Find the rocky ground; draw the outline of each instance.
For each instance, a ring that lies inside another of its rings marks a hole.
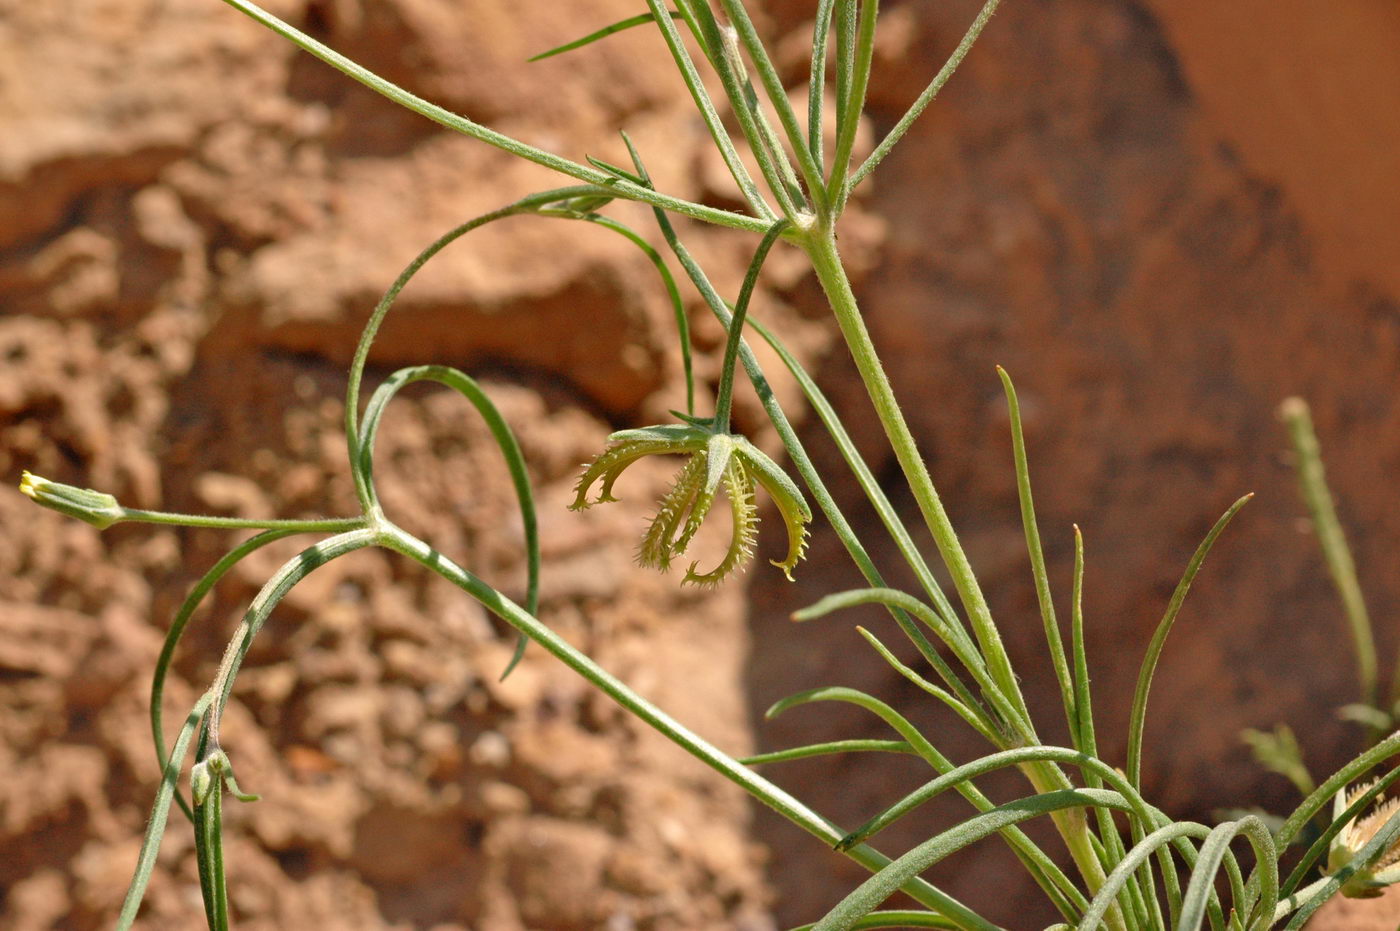
[[[1302,0],[1216,4],[1198,0],[1008,0],[962,72],[872,183],[842,235],[875,336],[1035,701],[1056,708],[1020,535],[997,362],[1018,378],[1052,577],[1067,596],[1074,521],[1088,546],[1087,606],[1104,754],[1119,760],[1137,662],[1189,552],[1225,505],[1247,490],[1258,495],[1215,551],[1169,644],[1152,698],[1146,790],[1165,809],[1203,819],[1222,806],[1286,807],[1291,789],[1249,762],[1239,729],[1291,723],[1319,772],[1352,754],[1360,737],[1331,713],[1355,693],[1339,612],[1301,513],[1274,408],[1291,393],[1310,399],[1390,670],[1400,586],[1390,558],[1400,534],[1393,479],[1400,462],[1400,224],[1400,14],[1380,4],[1321,14]],[[548,174],[401,112],[211,0],[0,0],[0,268],[0,477],[25,470],[114,492],[132,506],[250,516],[348,513],[354,506],[342,434],[344,370],[369,307],[406,261],[447,227],[553,182]],[[859,873],[630,720],[537,648],[505,684],[495,681],[513,646],[510,632],[461,594],[388,554],[363,551],[313,575],[276,613],[250,656],[225,733],[242,781],[265,800],[228,809],[233,905],[242,928],[773,929],[816,917]],[[545,546],[543,619],[649,697],[731,752],[880,732],[859,713],[802,709],[769,724],[760,714],[775,697],[819,684],[853,684],[917,709],[922,700],[856,640],[853,614],[794,629],[786,614],[857,577],[823,527],[793,586],[765,569],[712,593],[632,566],[635,543],[669,470],[646,462],[628,475],[622,503],[576,515],[565,510],[578,468],[616,427],[661,421],[685,400],[670,311],[647,260],[620,239],[572,224],[518,218],[456,244],[407,291],[370,359],[374,378],[412,362],[449,362],[478,375],[520,436],[540,497]],[[100,533],[0,493],[0,925],[22,929],[108,927],[127,881],[156,780],[145,718],[149,671],[182,596],[236,534],[124,526]],[[269,8],[419,94],[566,156],[624,159],[615,130],[629,130],[665,191],[735,206],[660,43],[646,30],[527,68],[523,58],[637,11],[622,0],[456,6],[425,0],[279,0]],[[512,489],[486,430],[455,396],[411,390],[387,416],[378,453],[386,507],[398,521],[519,598],[525,577]],[[819,373],[882,477],[898,488],[850,364],[834,347],[815,281],[779,251],[756,307]],[[886,130],[972,19],[975,3],[887,3],[868,130]],[[921,778],[899,762],[835,760],[772,771],[838,823],[856,824]],[[297,541],[284,541],[229,575],[177,658],[168,706],[174,716],[206,685],[237,614]],[[1040,927],[1005,851],[989,843],[936,870],[935,880],[1010,929]],[[184,930],[201,921],[191,841],[176,829],[162,855],[144,926]],[[750,240],[687,226],[692,245],[727,294],[736,292]],[[779,0],[763,22],[795,87],[810,3]],[[722,333],[691,300],[702,382],[715,379]],[[932,709],[919,714],[954,760],[981,749]],[[930,834],[944,810],[881,838],[893,851]],[[878,542],[879,524],[844,490],[851,517]],[[803,430],[818,459],[840,469],[814,423]],[[779,394],[800,419],[795,387],[770,366]],[[761,430],[756,404],[742,396],[740,425]],[[645,210],[617,214],[650,230]]]

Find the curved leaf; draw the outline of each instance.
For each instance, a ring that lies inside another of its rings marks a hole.
[[[1140,785],[1142,746],[1147,701],[1151,683],[1162,649],[1197,573],[1216,540],[1236,514],[1254,495],[1248,494],[1237,500],[1216,522],[1192,556],[1180,581],[1175,589],[1163,618],[1157,627],[1141,666],[1130,717],[1127,757],[1127,775],[1135,785]]]
[[[586,46],[614,34],[639,26],[655,22],[653,13],[644,13],[616,22],[579,39],[561,45],[527,59],[531,63],[535,62]],[[669,15],[673,18],[681,18],[679,13],[671,11]]]
[[[918,875],[945,857],[992,834],[1009,829],[1022,822],[1068,808],[1099,807],[1128,810],[1129,806],[1119,793],[1104,790],[1070,789],[1050,792],[1020,799],[981,813],[919,845],[864,882],[813,927],[813,931],[850,931],[862,917],[872,912],[910,878]]]
[[[527,585],[526,610],[533,614],[538,613],[541,560],[539,533],[533,492],[523,454],[513,433],[498,409],[474,379],[457,369],[440,365],[424,365],[401,369],[391,375],[372,395],[364,413],[360,446],[360,470],[368,483],[373,481],[373,453],[377,431],[384,409],[396,393],[409,384],[419,381],[433,381],[453,389],[471,402],[487,425],[505,460],[515,490],[523,524],[527,561]],[[504,680],[523,657],[528,639],[521,634],[514,654],[500,678]]]

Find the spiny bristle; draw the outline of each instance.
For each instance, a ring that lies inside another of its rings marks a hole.
[[[753,483],[748,471],[737,459],[732,459],[725,467],[723,479],[725,493],[731,508],[732,534],[729,546],[720,563],[713,569],[704,573],[697,572],[698,564],[693,563],[688,570],[683,582],[704,587],[716,586],[727,577],[746,566],[751,561],[758,520],[757,511],[754,502]]]
[[[703,519],[704,513],[709,507],[709,501],[700,501],[705,471],[704,454],[700,453],[691,457],[677,476],[671,488],[662,499],[638,548],[637,561],[641,566],[666,570],[673,556],[685,549],[675,541],[676,528],[689,512],[692,520]]]

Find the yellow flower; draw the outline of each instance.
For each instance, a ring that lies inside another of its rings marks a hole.
[[[771,459],[742,436],[715,432],[698,425],[671,424],[618,432],[609,437],[609,447],[587,466],[576,487],[576,498],[570,509],[584,509],[596,503],[618,500],[612,494],[614,483],[627,467],[646,455],[680,454],[688,457],[669,492],[663,497],[637,552],[640,565],[666,570],[674,557],[684,554],[722,489],[730,507],[732,531],[728,549],[717,566],[702,574],[692,562],[682,582],[714,586],[751,559],[758,519],[754,496],[755,483],[764,488],[772,498],[787,529],[788,549],[784,560],[772,562],[791,579],[791,571],[803,555],[811,511],[796,484]],[[600,483],[599,495],[593,502],[587,499],[592,487]]]

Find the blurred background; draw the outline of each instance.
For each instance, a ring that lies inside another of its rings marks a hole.
[[[1316,773],[1356,753],[1362,734],[1334,713],[1358,695],[1341,615],[1297,493],[1276,405],[1292,393],[1308,399],[1378,632],[1384,682],[1397,645],[1400,432],[1400,8],[1382,0],[1320,5],[1299,0],[1007,0],[958,75],[868,185],[840,232],[869,324],[1043,721],[1059,716],[1020,531],[998,362],[1018,379],[1051,578],[1066,609],[1075,522],[1087,540],[1086,606],[1102,754],[1120,763],[1137,664],[1188,557],[1213,520],[1241,493],[1257,493],[1208,560],[1166,649],[1149,708],[1147,797],[1176,815],[1202,818],[1223,807],[1291,808],[1295,790],[1251,762],[1240,729],[1290,724]],[[15,484],[22,469],[115,493],[130,506],[246,516],[345,514],[354,507],[341,430],[345,371],[360,327],[385,286],[424,245],[461,220],[560,181],[393,107],[212,0],[0,0],[0,477]],[[225,732],[242,784],[265,800],[228,809],[232,902],[240,928],[771,929],[815,919],[859,880],[859,872],[625,717],[536,647],[509,681],[497,683],[514,637],[463,595],[387,554],[363,551],[315,573],[275,614],[250,655]],[[406,291],[370,360],[375,379],[406,363],[447,362],[479,376],[518,432],[542,500],[545,620],[661,706],[731,753],[883,732],[856,710],[806,707],[765,723],[771,701],[813,685],[852,684],[909,709],[957,762],[985,750],[867,650],[852,626],[888,624],[873,610],[793,628],[787,614],[858,578],[823,526],[793,585],[765,567],[713,593],[632,566],[634,547],[670,467],[646,462],[627,475],[622,503],[576,515],[565,510],[578,469],[616,428],[660,421],[685,399],[671,313],[648,262],[620,239],[581,225],[517,218],[455,244]],[[156,782],[146,706],[150,670],[169,619],[192,583],[238,539],[236,534],[123,525],[102,533],[0,492],[0,926],[18,929],[109,927],[128,880]],[[525,58],[640,10],[625,0],[451,4],[432,0],[277,0],[269,9],[418,94],[569,158],[625,159],[616,130],[632,133],[663,191],[737,206],[658,37],[644,29],[529,67]],[[499,455],[460,398],[409,391],[385,421],[378,455],[387,509],[396,519],[518,598],[523,591],[522,532]],[[919,523],[811,276],[780,248],[754,307],[817,373],[912,524]],[[865,144],[888,129],[958,41],[978,4],[885,2]],[[853,827],[924,779],[901,760],[839,759],[773,767],[770,775],[840,824]],[[298,540],[253,557],[221,585],[177,660],[166,713],[177,719],[205,686],[240,611]],[[986,842],[930,874],[943,887],[1011,929],[1048,923],[1005,849]],[[144,926],[185,929],[202,922],[192,844],[178,822],[165,842]],[[813,4],[773,0],[760,22],[799,97]],[[753,241],[686,223],[683,232],[725,293],[734,294]],[[891,830],[879,846],[898,853],[963,813],[951,800]],[[819,463],[843,469],[780,367],[768,368]],[[701,379],[716,377],[723,333],[691,299]],[[839,496],[898,585],[897,557],[852,488]],[[757,406],[746,393],[736,416],[772,449]],[[650,236],[647,212],[616,206]]]

